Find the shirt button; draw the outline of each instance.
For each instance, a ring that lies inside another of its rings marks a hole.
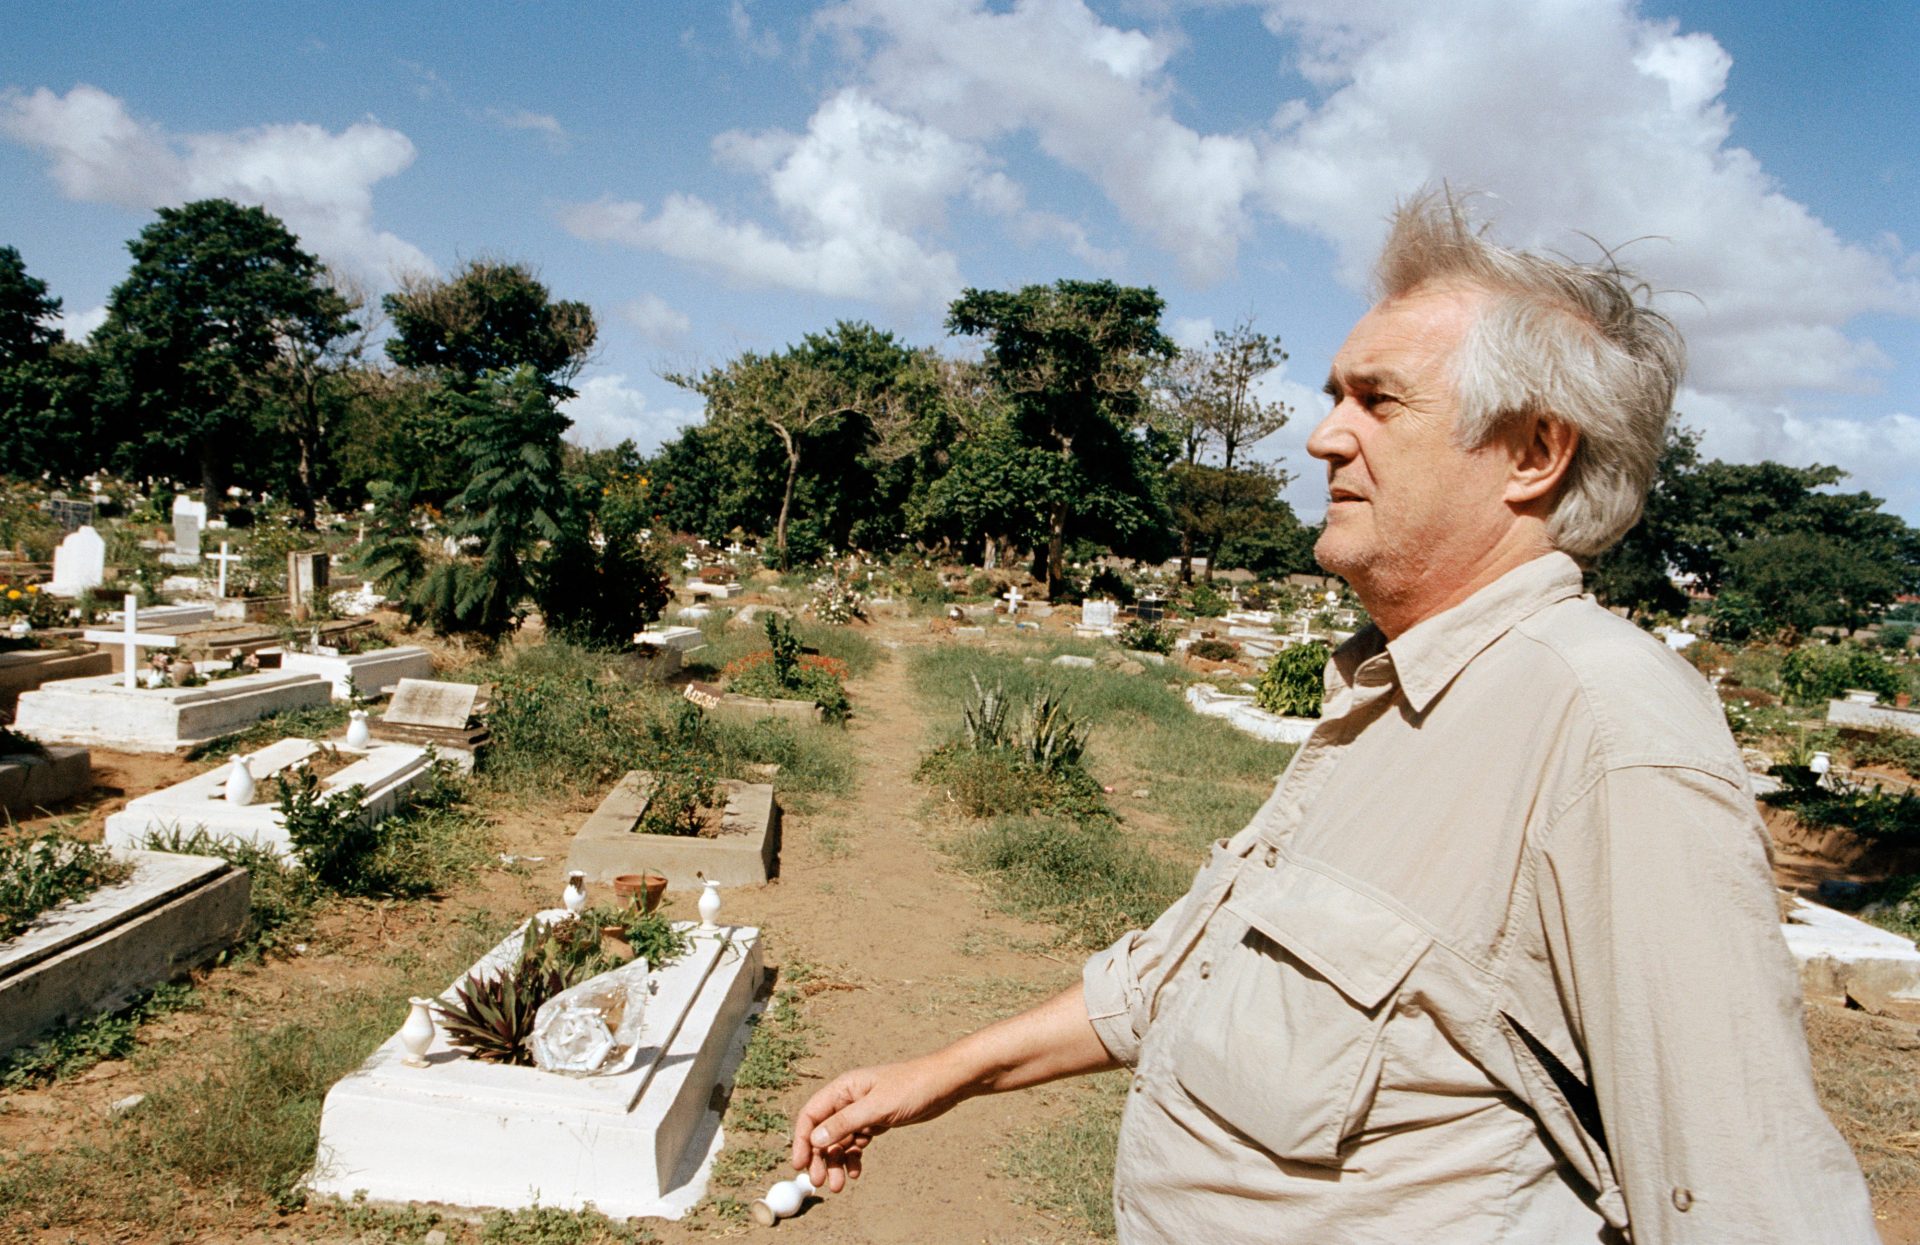
[[[1682,1187],[1676,1187],[1672,1190],[1671,1199],[1676,1210],[1682,1213],[1689,1211],[1693,1203],[1693,1196],[1689,1189]]]
[[[1212,965],[1210,960],[1203,960],[1199,966],[1198,973],[1203,980],[1211,977]]]
[[[1269,868],[1273,868],[1277,866],[1279,855],[1277,847],[1269,845],[1265,853],[1264,862],[1265,866]]]

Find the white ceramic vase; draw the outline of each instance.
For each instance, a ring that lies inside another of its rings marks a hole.
[[[230,805],[248,806],[253,801],[256,789],[256,780],[250,769],[250,758],[244,754],[236,753],[233,757],[225,788],[225,798]]]
[[[780,1220],[793,1216],[804,1205],[807,1198],[817,1192],[808,1173],[802,1172],[790,1180],[778,1182],[771,1186],[764,1198],[753,1202],[750,1211],[757,1222],[769,1228]]]
[[[371,737],[367,714],[365,710],[355,709],[350,711],[350,718],[345,737],[346,746],[353,749],[364,749],[369,746]]]
[[[576,915],[586,907],[587,898],[584,872],[576,871],[569,874],[567,883],[562,895],[562,902],[568,913]]]
[[[432,1000],[414,996],[410,1001],[410,1012],[399,1033],[402,1046],[407,1053],[404,1059],[405,1065],[413,1067],[427,1067],[425,1055],[435,1036],[435,1026],[430,1009]]]
[[[701,920],[700,931],[710,933],[717,931],[716,920],[722,904],[718,881],[708,880],[703,883],[703,889],[697,903],[697,909]]]

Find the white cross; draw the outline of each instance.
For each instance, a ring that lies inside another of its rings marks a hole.
[[[219,563],[216,596],[221,599],[225,599],[228,574],[228,563],[245,561],[243,555],[229,553],[229,541],[222,540],[220,547],[220,552],[216,555],[208,555],[208,559]]]
[[[1017,615],[1020,602],[1024,599],[1020,593],[1017,586],[1010,586],[1008,591],[1003,597],[1009,604],[1009,616]]]
[[[173,648],[179,645],[179,637],[167,635],[140,635],[137,630],[137,597],[133,594],[127,594],[124,599],[124,627],[122,631],[88,630],[83,632],[82,639],[103,644],[121,644],[124,648],[123,688],[131,689],[135,688],[135,670],[138,660],[138,650],[142,647]]]

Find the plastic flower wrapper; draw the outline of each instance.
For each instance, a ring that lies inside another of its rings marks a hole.
[[[630,1069],[637,1058],[642,1017],[649,990],[649,966],[643,958],[559,992],[538,1008],[529,1044],[536,1068],[578,1076],[615,1074]]]

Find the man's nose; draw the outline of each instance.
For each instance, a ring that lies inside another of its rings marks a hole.
[[[1305,445],[1310,456],[1331,462],[1345,461],[1354,457],[1357,451],[1357,441],[1347,421],[1348,407],[1353,405],[1349,399],[1335,404],[1314,429]]]

